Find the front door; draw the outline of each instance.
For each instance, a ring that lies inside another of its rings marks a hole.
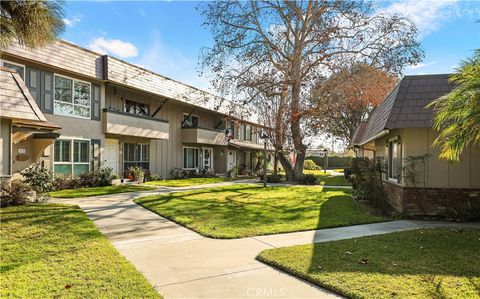
[[[113,174],[117,174],[118,176],[118,169],[119,147],[119,140],[117,139],[106,139],[105,142],[105,157],[104,166],[112,168],[113,172]]]
[[[203,168],[207,170],[212,173],[213,173],[213,149],[211,148],[203,148]]]
[[[229,171],[230,170],[236,166],[236,151],[234,150],[228,150],[227,165],[227,171]]]

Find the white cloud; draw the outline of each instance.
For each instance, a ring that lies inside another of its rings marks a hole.
[[[147,16],[147,15],[143,9],[141,8],[138,9],[140,15],[143,17]]]
[[[415,65],[407,67],[410,69],[414,70],[423,68],[436,64],[436,61],[431,61],[429,62],[423,63],[419,63]]]
[[[82,20],[83,16],[82,14],[76,14],[71,18],[63,18],[62,20],[66,26],[73,27],[74,27]]]
[[[99,37],[92,40],[88,46],[92,50],[104,54],[111,54],[120,58],[136,57],[138,54],[138,49],[132,43],[123,41],[116,39],[107,39],[103,37]]]
[[[421,0],[423,1],[415,0],[400,0],[393,3],[385,8],[381,9],[380,12],[393,14],[396,13],[408,16],[417,26],[422,37],[423,37],[439,29],[440,26],[453,19],[460,17],[458,2],[458,0]]]

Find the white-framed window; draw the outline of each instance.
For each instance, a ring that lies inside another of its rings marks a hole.
[[[86,172],[90,171],[90,140],[86,139],[56,139],[54,145],[54,174],[62,176],[78,176]]]
[[[23,79],[25,79],[24,74],[25,76],[25,66],[21,64],[15,63],[8,61],[2,60],[1,63],[2,66],[15,70],[20,76]]]
[[[400,145],[398,137],[396,137],[389,140],[388,141],[387,147],[388,153],[388,165],[387,178],[392,181],[397,182],[399,181],[400,175],[401,160]]]
[[[182,127],[187,128],[197,128],[199,123],[199,117],[196,115],[190,115],[185,113],[183,114]]]
[[[251,125],[245,125],[245,140],[248,141],[252,141],[252,129]]]
[[[133,143],[124,143],[124,170],[126,171],[130,167],[136,166],[141,168],[145,170],[149,170],[149,144]]]
[[[198,169],[199,165],[199,149],[194,147],[183,147],[183,168],[189,170]]]
[[[54,109],[54,114],[78,117],[83,118],[90,118],[91,114],[91,83],[74,79],[64,76],[55,74],[54,85],[55,94]]]

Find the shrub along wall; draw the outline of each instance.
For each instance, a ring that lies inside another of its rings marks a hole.
[[[329,169],[334,168],[347,168],[351,167],[351,164],[353,157],[330,156],[329,156],[328,159],[328,167]],[[324,157],[314,156],[308,156],[304,159],[309,159],[314,161],[317,165],[323,168],[324,166]]]

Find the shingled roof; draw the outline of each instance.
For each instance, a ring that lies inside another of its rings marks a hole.
[[[354,145],[362,145],[372,140],[385,129],[414,128],[424,128],[432,126],[433,110],[425,108],[427,104],[453,90],[455,86],[448,81],[450,74],[441,74],[437,75],[421,75],[405,76],[379,107],[373,113],[362,137],[356,135],[353,141]]]

